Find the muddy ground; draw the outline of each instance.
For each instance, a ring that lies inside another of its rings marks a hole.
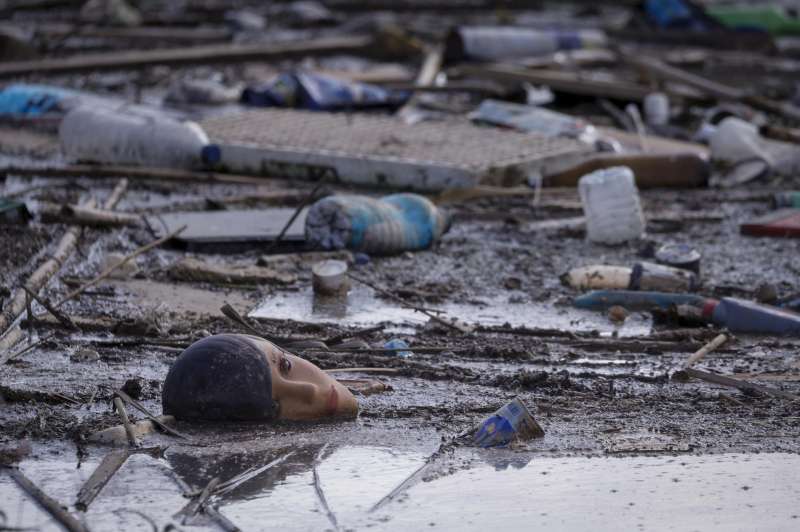
[[[209,334],[248,331],[219,310],[227,302],[264,335],[285,340],[361,339],[363,351],[303,348],[295,351],[324,369],[373,368],[389,371],[339,374],[343,379],[374,378],[387,385],[384,392],[359,397],[361,411],[357,420],[308,423],[177,425],[187,440],[155,432],[143,444],[158,448],[155,456],[135,454],[96,501],[88,518],[93,530],[148,529],[148,515],[160,530],[186,501],[184,495],[218,477],[225,480],[249,469],[278,461],[267,473],[213,500],[221,512],[244,530],[262,530],[268,521],[283,529],[419,528],[434,523],[453,530],[461,514],[485,502],[513,514],[523,493],[556,509],[603,496],[580,491],[581,478],[607,495],[624,489],[604,482],[617,478],[630,492],[657,477],[672,485],[718,475],[720,493],[733,493],[731,507],[707,505],[739,522],[708,521],[720,529],[746,522],[751,486],[762,496],[781,472],[795,471],[800,445],[800,403],[788,395],[800,395],[800,339],[740,334],[708,356],[697,367],[773,388],[784,394],[761,393],[671,378],[691,354],[722,331],[677,320],[674,316],[632,312],[622,324],[602,313],[575,310],[570,303],[580,292],[563,285],[558,278],[572,267],[594,264],[630,265],[643,258],[644,241],[612,248],[589,243],[579,222],[582,211],[575,189],[545,189],[539,202],[527,196],[476,199],[444,205],[454,224],[431,249],[351,264],[352,272],[410,304],[436,309],[477,327],[472,333],[457,332],[355,282],[348,297],[335,301],[314,299],[309,262],[287,247],[268,251],[291,255],[277,262],[265,257],[268,245],[245,246],[233,252],[190,251],[168,244],[135,258],[135,266],[100,282],[59,308],[78,328],[66,327],[38,303],[21,323],[24,337],[0,368],[0,448],[7,450],[32,442],[20,468],[49,494],[67,506],[110,447],[88,442],[91,433],[120,423],[111,403],[114,390],[123,389],[156,415],[161,413],[161,385],[171,363],[186,345]],[[641,190],[649,243],[688,243],[701,251],[702,295],[758,298],[766,282],[782,297],[800,292],[799,239],[742,237],[738,224],[770,211],[772,193],[800,187],[795,177],[760,180],[736,189]],[[295,208],[313,185],[265,177],[260,186],[131,179],[116,211],[152,215],[171,211],[275,207],[265,194],[291,190],[295,197],[279,204]],[[214,79],[230,84],[264,79],[295,63],[143,68],[137,71],[26,78],[158,106],[172,83],[185,78]],[[53,303],[106,269],[110,254],[124,255],[156,238],[148,226],[108,229],[83,227],[75,251],[39,295]],[[48,258],[69,226],[35,217],[28,224],[0,224],[0,305],[8,305],[9,294]],[[75,204],[92,196],[101,204],[120,181],[108,178],[56,178],[7,172],[0,183],[0,192],[26,202],[34,213],[44,203]],[[520,397],[543,427],[546,437],[495,450],[477,450],[459,437],[512,398]],[[0,164],[21,167],[64,164],[53,127],[1,124]],[[292,282],[249,284],[196,282],[175,271],[174,265],[188,256],[228,267],[268,263]],[[304,67],[356,75],[392,71],[413,79],[418,65],[344,56],[305,59]],[[0,511],[9,524],[51,528],[4,475],[0,481]],[[344,34],[375,23],[374,12],[310,30],[288,29],[278,12],[276,35],[285,40]],[[792,530],[797,516],[792,482],[775,482],[777,509],[757,497],[764,514],[775,516],[774,529]],[[48,50],[49,55],[143,47],[142,41],[70,37]],[[405,12],[381,15],[435,42],[445,29],[437,14]],[[558,94],[553,106],[606,126],[615,124],[596,101]],[[620,16],[618,8],[551,11],[552,20],[581,19],[588,27]],[[476,95],[435,95],[427,100],[431,107],[460,114],[480,102]],[[616,505],[600,502],[582,512],[610,515],[598,529],[633,528],[637,520],[615,522]],[[33,10],[21,18],[35,25],[74,19],[67,9],[47,14]],[[523,529],[535,518],[547,528],[547,507],[499,522]],[[406,339],[415,355],[407,358],[377,351],[392,338]],[[449,517],[429,522],[403,521],[410,515],[426,516],[425,503],[446,508]],[[193,119],[226,112],[237,105],[215,107],[177,106]],[[521,491],[549,475],[560,479],[543,494]],[[376,195],[386,192],[329,184],[321,193],[352,192]],[[753,75],[752,84],[779,92],[785,81]],[[458,12],[447,21],[486,22],[486,15]],[[392,490],[408,477],[419,491],[413,497]],[[630,495],[619,514],[638,503],[645,514],[650,501]],[[297,520],[267,512],[297,504]],[[215,9],[211,2],[189,13],[200,20]],[[554,529],[586,530],[590,525],[561,521]],[[688,512],[674,527],[700,528]],[[721,81],[749,73],[714,70]],[[198,523],[199,528],[220,529],[219,520]],[[506,23],[507,12],[492,12],[492,21]],[[696,121],[702,110],[687,109],[683,117]],[[635,471],[664,468],[642,480]],[[367,511],[388,496],[384,510]],[[660,507],[665,520],[671,517],[666,501]],[[494,470],[523,476],[493,477]],[[541,16],[519,13],[518,22]],[[704,495],[706,484],[689,491]],[[492,494],[485,501],[477,486]]]

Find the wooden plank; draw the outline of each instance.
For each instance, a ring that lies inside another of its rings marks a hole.
[[[31,61],[8,62],[0,64],[0,77],[8,77],[32,74],[44,75],[111,70],[133,69],[156,65],[183,65],[222,62],[273,60],[321,54],[367,52],[372,46],[372,37],[342,37],[327,38],[291,43],[268,43],[249,45],[214,45],[155,50],[90,54],[61,58],[53,58]]]

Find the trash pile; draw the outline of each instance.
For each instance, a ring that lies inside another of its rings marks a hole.
[[[283,449],[289,436],[320,445],[311,460],[317,505],[333,529],[343,528],[323,494],[317,471],[329,448],[371,441],[400,450],[428,442],[426,464],[374,505],[381,508],[422,479],[462,467],[441,465],[458,454],[596,453],[640,452],[800,452],[797,420],[800,315],[800,163],[800,21],[792,6],[679,0],[535,6],[520,2],[165,2],[94,0],[80,3],[15,0],[3,8],[7,18],[0,31],[0,396],[0,466],[15,485],[69,531],[133,526],[89,507],[126,462],[168,461],[189,504],[183,509],[154,506],[160,528],[190,526],[200,513],[225,530],[239,529],[224,515],[225,505],[265,478],[263,471],[299,460],[300,451]],[[72,501],[52,499],[27,474],[40,457],[65,446],[99,464]],[[267,457],[263,464],[232,472],[222,467],[238,452]],[[169,373],[170,398],[190,389],[195,404],[171,412],[163,388]],[[342,429],[336,438],[313,422],[328,418]],[[19,515],[12,527],[36,524],[31,515]],[[656,446],[640,436],[648,430],[663,437]],[[220,421],[237,425],[235,442]],[[233,385],[228,364],[242,373]]]

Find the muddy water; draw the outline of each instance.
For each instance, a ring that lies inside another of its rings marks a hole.
[[[373,506],[427,462],[425,453],[376,446],[321,447],[282,451],[267,459],[288,455],[287,459],[215,500],[221,512],[243,530],[358,530],[483,529],[495,527],[514,529],[595,530],[657,529],[662,530],[797,530],[800,525],[800,455],[778,453],[617,457],[550,457],[513,451],[462,449],[427,466],[420,480],[374,511]],[[170,453],[164,461],[141,455],[133,456],[97,497],[84,519],[95,530],[150,530],[145,517],[125,510],[134,507],[162,528],[186,502],[172,476],[192,476],[191,464]],[[67,452],[43,454],[20,465],[25,474],[62,503],[70,503],[97,463],[99,456],[76,469],[74,455]],[[0,478],[1,509],[8,517],[7,526],[40,526],[42,531],[58,529],[5,475]],[[233,476],[250,465],[233,460],[216,473]],[[200,522],[193,530],[215,530],[211,524]]]
[[[424,325],[429,318],[423,314],[387,300],[377,298],[373,289],[354,285],[346,296],[336,298],[315,296],[309,287],[293,292],[283,292],[272,295],[253,310],[250,315],[254,317],[363,326],[374,325],[383,322],[416,326]],[[583,311],[566,307],[556,307],[551,303],[510,303],[505,297],[485,300],[488,305],[475,305],[455,303],[445,303],[436,307],[448,317],[454,317],[464,322],[478,325],[497,326],[508,324],[515,327],[519,326],[577,331],[587,331],[596,330],[606,334],[617,331],[620,336],[644,335],[649,333],[652,325],[650,318],[640,314],[632,314],[622,326],[617,327],[602,313]]]

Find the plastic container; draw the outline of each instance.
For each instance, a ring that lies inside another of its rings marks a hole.
[[[210,143],[208,138],[199,125],[193,122],[183,122],[170,118],[137,112],[128,108],[82,107],[71,110],[63,119],[59,129],[59,136],[63,153],[71,160],[126,165],[141,165],[155,167],[191,168],[216,163],[220,157],[219,147]]]
[[[410,347],[407,342],[401,339],[394,338],[390,340],[385,343],[383,347],[386,349],[400,349],[394,353],[395,355],[401,358],[408,358],[413,356],[413,352],[408,348]]]
[[[353,195],[336,195],[321,199],[309,209],[306,219],[305,234],[308,242],[313,248],[328,250],[346,248],[371,254],[385,255],[428,248],[449,228],[449,218],[424,196],[408,193],[388,195],[380,199]]]
[[[699,274],[700,268],[700,263],[702,256],[697,249],[687,244],[664,244],[655,251],[654,256],[657,262],[671,267],[689,270]]]
[[[620,166],[595,171],[580,178],[578,188],[586,218],[587,234],[588,239],[593,242],[613,245],[641,238],[644,234],[645,222],[633,173],[628,167]]]
[[[724,298],[720,301],[708,300],[702,314],[717,325],[722,326],[735,333],[760,333],[780,335],[800,335],[800,314],[779,308],[736,298]]]
[[[312,285],[315,293],[325,295],[332,295],[339,294],[346,290],[349,284],[347,277],[348,266],[346,262],[339,260],[325,260],[319,262],[312,266]]]
[[[649,93],[644,99],[643,105],[645,120],[648,125],[655,126],[659,126],[668,125],[670,118],[670,103],[667,95],[661,92]]]
[[[523,57],[532,57],[550,54],[562,50],[569,50],[585,48],[600,48],[606,46],[607,38],[604,32],[590,29],[572,30],[542,30],[523,27],[505,26],[456,27],[448,36],[446,43],[446,59],[451,60],[471,59],[481,61],[499,61]]]
[[[544,431],[518,397],[503,406],[491,416],[482,422],[473,437],[474,443],[484,448],[508,445],[515,439],[524,440],[545,436]]]
[[[696,290],[700,285],[699,278],[691,271],[648,262],[638,262],[631,267],[604,265],[596,265],[574,268],[561,277],[562,283],[577,289],[617,289],[668,292],[687,292]]]

